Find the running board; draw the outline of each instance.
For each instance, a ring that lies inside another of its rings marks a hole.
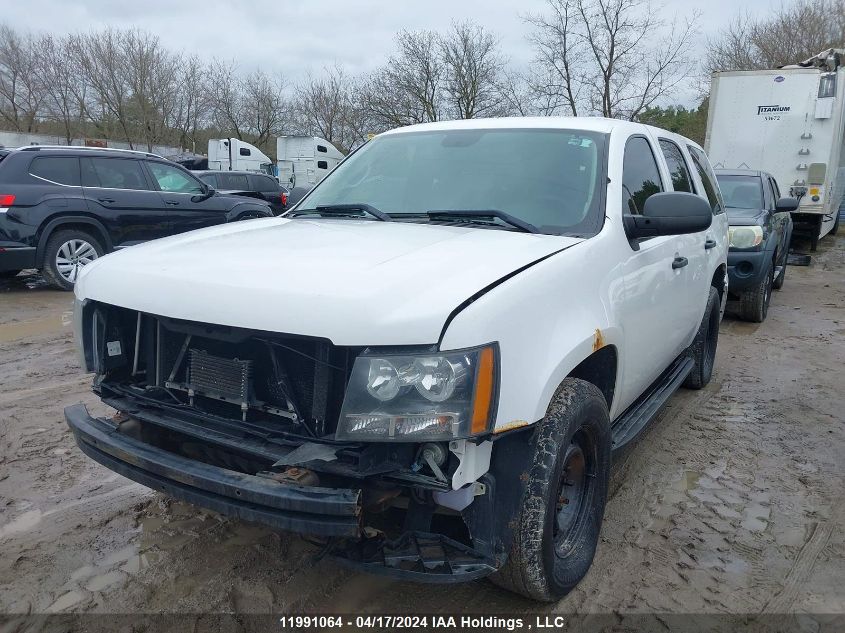
[[[653,384],[646,393],[642,396],[619,417],[612,427],[612,450],[615,454],[637,436],[657,414],[688,376],[694,367],[694,361],[687,356],[682,356]]]

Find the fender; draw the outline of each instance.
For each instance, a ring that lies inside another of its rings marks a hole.
[[[40,235],[37,246],[36,255],[36,261],[39,265],[43,265],[44,250],[47,242],[51,234],[57,229],[66,224],[86,224],[94,227],[105,240],[104,246],[107,253],[114,250],[113,244],[109,233],[101,222],[95,218],[83,215],[62,215],[51,218],[40,231]]]
[[[239,216],[249,213],[250,214],[256,214],[260,213],[264,217],[270,218],[274,217],[269,207],[257,204],[249,200],[242,202],[238,202],[230,209],[226,213],[227,222],[235,221],[239,219]]]

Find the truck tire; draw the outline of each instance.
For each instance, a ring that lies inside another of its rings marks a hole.
[[[703,318],[695,337],[688,351],[694,362],[694,367],[683,383],[684,387],[691,389],[701,389],[710,382],[715,362],[715,357],[718,339],[720,320],[720,297],[717,289],[711,286],[709,290],[708,298]]]
[[[739,310],[739,315],[741,319],[752,322],[760,323],[764,321],[766,317],[770,301],[773,284],[774,267],[770,264],[760,283],[755,287],[745,291],[740,295]]]
[[[784,284],[787,271],[787,261],[785,257],[783,264],[780,274],[774,279],[773,284],[773,288],[777,290],[781,290]]]
[[[81,268],[104,254],[104,249],[98,240],[91,234],[81,229],[60,229],[50,236],[45,247],[44,255],[43,276],[53,286],[63,290],[72,290],[77,276]]]
[[[532,437],[533,455],[520,514],[517,518],[511,550],[504,566],[490,577],[496,585],[535,600],[549,602],[560,599],[576,586],[590,568],[597,546],[607,497],[611,454],[611,435],[607,403],[602,393],[595,385],[579,379],[567,378],[558,389],[543,420],[539,422]]]

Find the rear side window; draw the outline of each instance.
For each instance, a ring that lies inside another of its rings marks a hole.
[[[709,162],[704,152],[693,146],[688,146],[688,149],[705,191],[706,196],[711,205],[714,214],[718,214],[724,212],[724,206],[716,179]]]
[[[623,207],[628,213],[637,215],[642,213],[645,202],[651,195],[663,191],[662,184],[657,163],[648,141],[643,137],[636,136],[630,138],[626,144],[623,162],[623,174],[622,178],[623,190]]]
[[[328,166],[327,161],[318,161],[317,163],[317,167],[320,169],[328,169]]]
[[[222,173],[218,175],[219,188],[225,190],[248,190],[250,189],[247,177],[246,175],[240,174]]]
[[[279,185],[277,181],[272,178],[267,176],[256,175],[251,177],[253,184],[253,188],[255,191],[268,192],[279,192]]]
[[[55,183],[72,186],[78,186],[80,182],[79,162],[77,157],[71,156],[50,156],[48,157],[38,157],[34,159],[30,166],[30,174],[38,178]]]
[[[115,189],[140,190],[150,190],[139,161],[131,159],[113,158],[86,158],[81,160],[82,168],[82,186]]]
[[[666,139],[660,139],[659,143],[663,154],[669,168],[673,189],[675,191],[695,193],[689,168],[683,155],[680,148],[673,142]]]
[[[251,152],[249,148],[245,148],[241,147],[240,149],[239,147],[239,155],[242,156],[251,156]]]

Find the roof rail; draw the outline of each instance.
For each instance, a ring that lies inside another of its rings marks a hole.
[[[118,152],[137,154],[149,157],[164,159],[165,158],[155,153],[135,150],[117,148],[67,145],[30,145],[17,148],[20,151],[39,151],[42,149],[63,149],[82,150],[95,151]]]

